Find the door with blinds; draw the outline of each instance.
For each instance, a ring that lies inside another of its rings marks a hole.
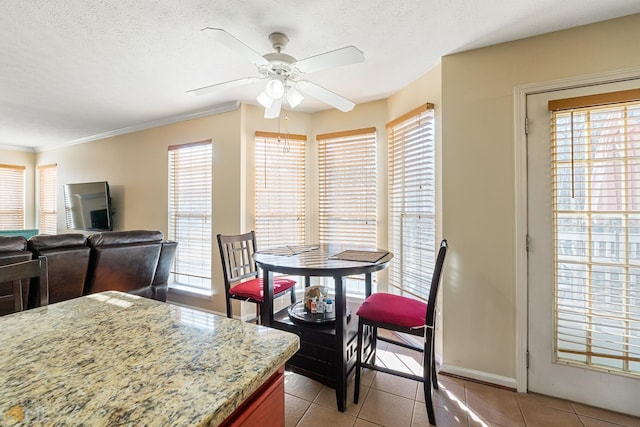
[[[527,113],[529,124],[527,143],[528,171],[528,317],[528,390],[618,411],[640,415],[637,404],[640,387],[640,89],[639,80],[531,95],[527,96]]]

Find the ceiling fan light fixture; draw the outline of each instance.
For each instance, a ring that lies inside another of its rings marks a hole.
[[[277,79],[271,79],[266,86],[265,91],[271,98],[276,99],[280,99],[284,95],[285,89],[283,84],[281,80]]]
[[[264,114],[264,118],[269,119],[277,118],[280,116],[282,99],[281,98],[279,99],[275,99],[273,103],[269,108],[265,108]]]
[[[294,109],[302,102],[304,98],[301,93],[296,90],[296,89],[292,87],[288,87],[286,91],[286,96],[287,102],[292,109]]]
[[[355,107],[355,103],[319,85],[309,81],[299,79],[301,74],[317,72],[329,68],[349,65],[364,62],[364,53],[354,46],[348,46],[319,54],[300,60],[282,52],[290,39],[284,34],[278,32],[270,34],[269,39],[275,52],[262,55],[245,44],[221,28],[205,27],[220,44],[232,49],[257,66],[257,75],[215,84],[188,91],[190,95],[201,95],[246,84],[255,81],[266,81],[264,89],[255,99],[265,108],[265,118],[274,118],[279,117],[283,102],[293,110],[301,103],[307,95],[343,112],[351,111]]]
[[[259,103],[264,107],[268,109],[273,104],[274,98],[273,98],[267,94],[266,90],[264,90],[256,98]]]

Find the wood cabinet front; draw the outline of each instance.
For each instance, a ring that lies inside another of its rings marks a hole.
[[[284,367],[280,367],[278,371],[272,376],[240,406],[220,425],[223,427],[283,427],[285,423],[284,392]]]

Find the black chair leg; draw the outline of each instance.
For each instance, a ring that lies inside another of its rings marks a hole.
[[[426,331],[423,359],[423,373],[424,383],[423,381],[426,408],[430,425],[436,425],[435,416],[432,398],[432,378],[433,380],[433,388],[438,389],[434,360],[433,336],[430,330]]]
[[[360,321],[358,325],[357,341],[357,356],[355,368],[355,373],[354,396],[354,404],[358,403],[360,387],[361,371],[362,356],[363,336],[363,332],[364,326]]]
[[[435,360],[433,349],[432,348],[431,355],[431,371],[433,387],[436,390],[440,389],[439,388],[437,377],[437,373],[436,369]]]
[[[230,300],[228,297],[226,301],[227,317],[229,318],[233,318],[231,301]]]
[[[376,363],[377,340],[378,328],[374,326],[370,326],[370,341],[371,351],[368,357],[369,363],[373,365],[377,364]]]
[[[426,331],[424,354],[425,357],[424,362],[425,367],[429,366],[433,388],[438,391],[437,373],[435,363],[434,339],[432,331]]]
[[[430,380],[424,382],[425,403],[429,421],[430,425],[436,425],[435,414],[434,410],[433,405]],[[430,378],[430,376],[426,374],[425,378]]]

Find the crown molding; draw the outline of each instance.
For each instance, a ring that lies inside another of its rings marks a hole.
[[[185,114],[167,117],[136,125],[113,130],[68,141],[58,144],[37,147],[24,151],[31,151],[40,152],[47,151],[98,140],[121,135],[162,126],[200,118],[220,114],[237,110],[241,106],[238,100],[217,104],[208,108]],[[21,147],[9,148],[15,150]]]

